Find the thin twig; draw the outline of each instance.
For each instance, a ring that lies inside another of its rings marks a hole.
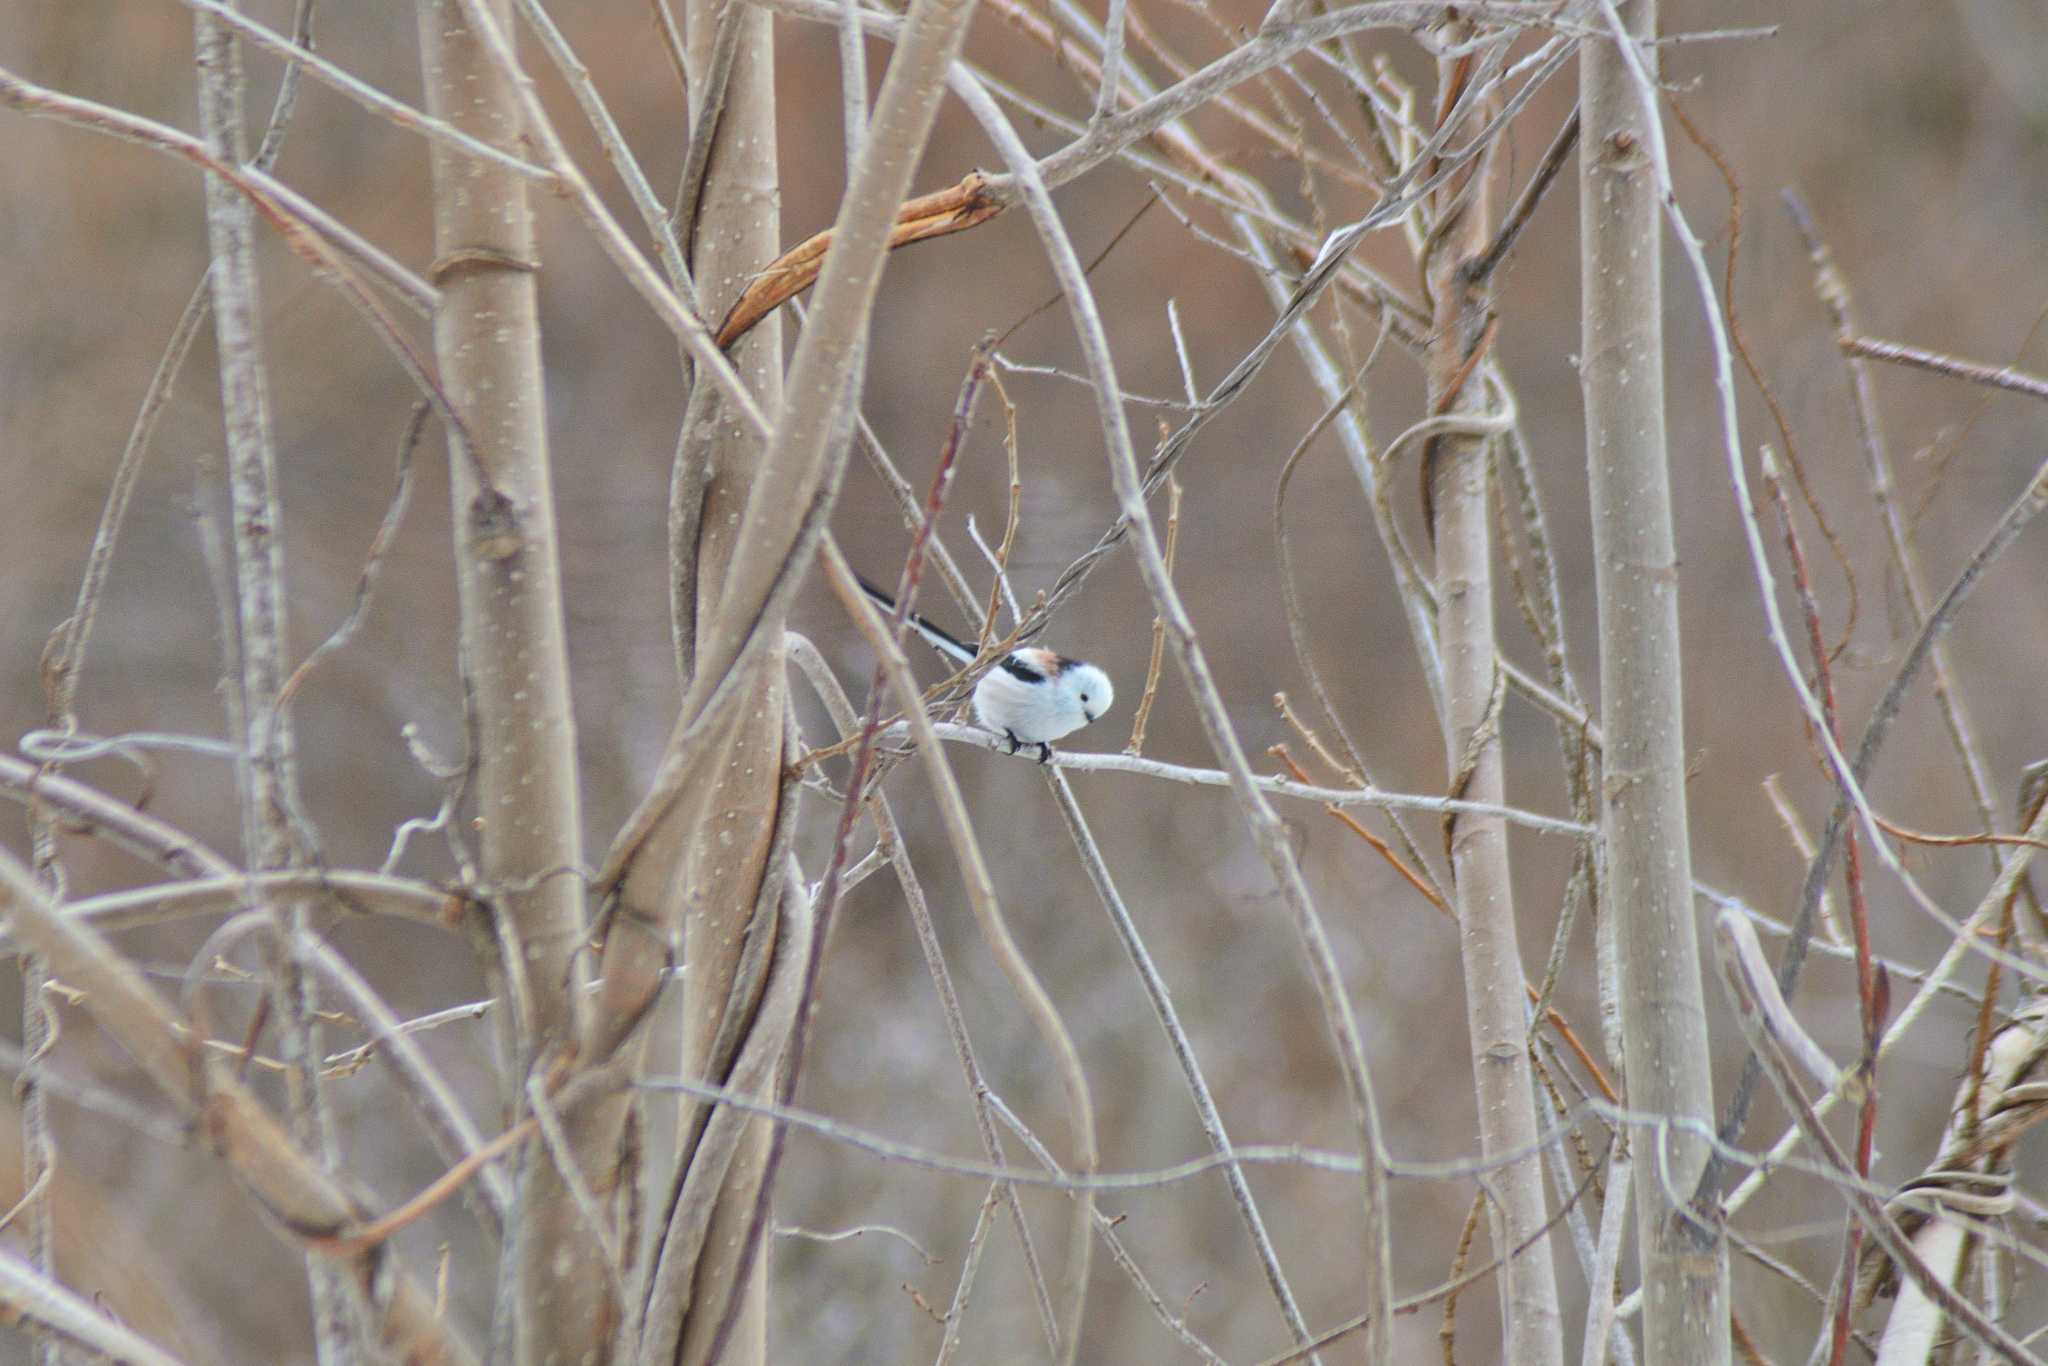
[[[283,687],[290,646],[279,477],[260,324],[254,202],[226,177],[208,176],[203,195],[211,264],[209,275],[226,447],[225,485],[231,514],[236,634],[223,644],[234,737],[241,749],[237,767],[244,855],[254,871],[302,866],[308,855],[306,833],[294,814],[299,808],[294,737]],[[263,942],[269,976],[267,1003],[278,1021],[283,1059],[289,1064],[286,1111],[294,1144],[332,1167],[339,1159],[338,1131],[317,1066],[321,1051],[316,992],[295,937],[308,931],[310,911],[303,902],[265,905],[260,913],[274,933]],[[241,50],[233,36],[203,11],[194,16],[200,130],[206,154],[217,163],[238,167],[247,154]],[[316,1343],[324,1359],[363,1352],[363,1325],[338,1269],[307,1253]]]
[[[1881,1032],[1878,980],[1872,963],[1868,911],[1861,869],[1860,843],[1855,830],[1847,830],[1844,861],[1845,887],[1855,950],[1862,1039],[1862,1098],[1856,1150],[1856,1175],[1868,1180],[1874,1139],[1877,1100],[1875,1054]],[[1798,530],[1783,490],[1771,447],[1765,446],[1761,454],[1761,476],[1777,512],[1798,599],[1807,627],[1808,643],[1825,722],[1838,744],[1841,738],[1831,661]],[[1838,1286],[1840,1297],[1829,1317],[1832,1334],[1830,1366],[1842,1366],[1849,1343],[1854,1274],[1863,1230],[1852,1222],[1845,1235]]]
[[[252,164],[231,163],[214,155],[203,142],[171,127],[121,111],[38,87],[0,69],[0,104],[37,117],[46,117],[172,155],[203,169],[211,181],[223,181],[249,200],[293,252],[312,266],[317,276],[335,286],[366,321],[451,430],[462,432],[467,449],[477,448],[461,416],[448,399],[430,365],[394,317],[350,264],[350,258],[372,269],[384,269],[382,253],[366,253],[337,233],[339,225],[330,219],[309,217],[305,200]],[[412,304],[432,299],[434,290],[414,280],[385,277]]]
[[[97,1358],[140,1366],[181,1366],[180,1360],[111,1317],[102,1305],[88,1300],[63,1285],[53,1277],[9,1253],[0,1253],[0,1306],[10,1321],[26,1320],[40,1334],[45,1330],[94,1354]],[[54,1337],[48,1344],[54,1349]]]
[[[1366,842],[1401,877],[1441,914],[1455,919],[1456,913],[1447,900],[1425,875],[1399,856],[1386,842],[1372,833],[1346,811],[1332,803],[1324,803],[1325,811]],[[1268,753],[1286,765],[1298,781],[1308,782],[1308,775],[1293,759],[1283,744],[1269,747]],[[1275,698],[1285,710],[1285,694],[1279,694]],[[1288,719],[1295,720],[1289,711]]]
[[[1022,617],[1014,593],[1009,592],[1008,571],[1021,519],[1021,500],[1022,488],[1017,410],[997,371],[991,369],[989,378],[1004,408],[1005,418],[1004,446],[1008,473],[1008,489],[1003,537],[992,557],[993,575],[987,607],[977,639],[981,648],[986,649],[994,635],[998,601],[1006,601],[1014,623]]]
[[[1074,1156],[1070,1169],[1085,1176],[1099,1164],[1092,1099],[1076,1048],[1054,1005],[1020,951],[1004,919],[991,876],[955,777],[919,700],[908,665],[894,639],[887,634],[835,542],[828,535],[822,543],[822,564],[831,586],[887,669],[931,777],[976,918],[1004,973],[1024,1005],[1056,1065],[1066,1097]],[[1078,1200],[1068,1240],[1067,1273],[1067,1316],[1058,1338],[1061,1354],[1070,1360],[1077,1350],[1092,1244],[1093,1201]]]
[[[1115,1231],[1121,1217],[1113,1219],[1097,1208],[1094,1213],[1096,1227],[1113,1260],[1131,1279],[1136,1289],[1166,1328],[1210,1366],[1226,1366],[1225,1361],[1189,1329],[1183,1316],[1174,1314],[1145,1276]],[[1048,1172],[1059,1173],[1057,1161],[1043,1143],[1000,1097],[991,1096],[991,1104],[1004,1122]]]
[[[1048,767],[1044,778],[1084,867],[1130,959],[1182,1073],[1205,1135],[1219,1156],[1231,1152],[1231,1140],[1165,982],[1126,907],[1064,773]],[[1270,1290],[1297,1345],[1306,1344],[1310,1335],[1243,1172],[1233,1167],[1225,1169],[1226,1180]]]
[[[711,157],[726,104],[726,94],[739,45],[740,27],[750,7],[739,0],[727,0],[719,7],[709,58],[691,96],[690,135],[671,215],[676,235],[683,243],[693,243]]]
[[[1736,278],[1744,220],[1741,187],[1733,169],[1717,145],[1692,121],[1676,98],[1670,98],[1667,104],[1690,140],[1704,153],[1721,177],[1728,192],[1727,251],[1723,271],[1722,303],[1730,343],[1766,407],[1782,442],[1783,460],[1842,574],[1848,594],[1839,641],[1828,653],[1831,661],[1846,649],[1860,615],[1860,586],[1849,555],[1811,483],[1791,425],[1776,394],[1753,355],[1738,316]]]
[[[2019,393],[2036,398],[2048,399],[2048,380],[2020,370],[2013,366],[1993,367],[1905,344],[1875,338],[1843,336],[1838,343],[1846,356],[1880,361],[1923,370],[1972,383]]]
[[[605,1274],[616,1303],[624,1304],[627,1298],[622,1257],[610,1234],[606,1217],[577,1161],[574,1149],[546,1087],[543,1075],[538,1071],[528,1074],[526,1088],[531,1117],[591,1236],[603,1256]]]
[[[1142,693],[1135,713],[1130,737],[1123,752],[1134,757],[1142,753],[1147,723],[1159,689],[1164,658],[1166,630],[1164,617],[1155,614],[1152,630],[1151,649]],[[1177,478],[1169,477],[1168,486],[1169,497],[1164,552],[1164,561],[1169,572],[1173,569],[1179,539],[1182,488]]]
[[[305,933],[299,949],[307,962],[365,1023],[372,1037],[357,1051],[367,1058],[368,1052],[382,1047],[388,1054],[393,1075],[421,1119],[443,1160],[454,1164],[483,1146],[484,1140],[459,1101],[452,1086],[411,1035],[432,1025],[421,1022],[402,1022],[389,1005],[338,951],[314,934]],[[514,1198],[513,1183],[505,1170],[495,1166],[484,1169],[479,1214],[487,1230],[501,1238]],[[321,1059],[322,1076],[332,1076],[332,1059]],[[476,1018],[473,1007],[464,1017]]]
[[[1519,807],[1418,794],[1388,792],[1374,788],[1340,788],[1315,786],[1287,779],[1254,774],[1247,777],[1250,785],[1262,793],[1343,807],[1376,806],[1441,814],[1496,817],[1534,831],[1579,838],[1595,835],[1595,828],[1578,822],[1531,812]],[[1122,773],[1197,786],[1233,786],[1238,779],[1226,770],[1193,768],[1124,754],[1055,749],[1048,763],[1068,771]],[[993,751],[1008,749],[1003,737],[977,727],[941,722],[933,728],[938,739],[957,744],[966,744]],[[892,727],[881,734],[885,742],[899,738]]]
[[[1513,249],[1548,189],[1554,182],[1576,144],[1580,130],[1580,111],[1575,107],[1552,141],[1521,194],[1505,216],[1495,236],[1484,251],[1460,268],[1465,277],[1476,284],[1488,280]]]
[[[326,638],[295,669],[280,689],[279,706],[286,706],[322,660],[343,648],[354,636],[366,618],[383,559],[399,529],[408,505],[411,486],[412,458],[432,407],[423,401],[416,404],[400,441],[395,488],[384,516],[365,554],[351,610]]]
[[[1803,1092],[1775,1037],[1761,1026],[1757,998],[1746,994],[1747,979],[1731,973],[1724,978],[1739,1007],[1737,1013],[1754,1052],[1801,1130],[1845,1180],[1840,1184],[1855,1216],[1921,1291],[1955,1318],[1959,1327],[1976,1341],[1993,1346],[2010,1361],[2038,1366],[2041,1360],[1931,1270],[1885,1209],[1882,1201],[1855,1177],[1850,1159],[1837,1146]]]
[[[1002,1165],[1003,1158],[990,1101],[991,1094],[975,1054],[958,993],[946,961],[924,888],[914,869],[886,797],[878,786],[869,800],[869,812],[903,894],[974,1109],[977,1133],[985,1156],[993,1165]],[[1010,1215],[1048,1342],[1056,1341],[1058,1326],[1038,1254],[1015,1186],[997,1182],[989,1198],[1002,1204]],[[841,734],[854,735],[860,724],[850,702],[811,641],[792,634],[789,645],[792,660],[809,680]],[[958,1347],[964,1307],[979,1267],[981,1249],[988,1232],[985,1215],[977,1217],[938,1358],[942,1366]]]
[[[757,435],[767,435],[772,426],[755,396],[715,344],[708,329],[689,302],[695,291],[687,289],[680,295],[668,286],[622,230],[568,154],[531,81],[521,69],[509,39],[490,12],[476,0],[459,0],[462,12],[526,114],[527,135],[537,143],[545,164],[558,178],[562,194],[584,220],[605,253],[660,320],[671,330],[697,367],[700,378],[708,377],[732,405],[735,415]]]
[[[186,1116],[196,1117],[203,1108],[213,1141],[205,1146],[242,1179],[250,1195],[274,1216],[274,1225],[309,1248],[325,1231],[340,1228],[358,1216],[356,1201],[315,1160],[291,1144],[269,1111],[221,1065],[206,1061],[190,1028],[102,938],[51,903],[13,855],[0,849],[0,899],[5,899],[13,932],[47,957],[55,974],[83,993],[87,1007]],[[388,1349],[427,1360],[463,1363],[472,1359],[443,1322],[430,1316],[429,1299],[401,1269],[362,1249],[340,1249],[331,1264],[369,1300],[377,1339]]]
[[[315,54],[299,34],[287,38],[219,0],[179,0],[183,5],[231,29],[257,47],[286,61],[288,76],[303,71],[398,128],[411,131],[509,171],[540,182],[552,181],[554,173],[480,140],[447,123],[380,92],[338,66]]]
[[[2031,844],[2017,849],[1955,933],[1936,966],[1924,974],[1916,994],[1892,1017],[1876,1054],[1881,1060],[1909,1033],[1937,995],[1950,991],[1953,977],[1966,957],[1977,952],[2012,967],[2009,955],[1988,950],[1980,941],[1980,929],[1990,926],[2025,875],[2038,851]],[[1795,1123],[1767,1153],[1764,1165],[1753,1171],[1722,1203],[1730,1217],[1760,1189],[1768,1174],[1791,1153],[1804,1131]],[[2048,840],[2048,804],[2044,804],[2024,833],[2030,841]],[[1839,1087],[1822,1096],[1813,1108],[1816,1117],[1824,1117],[1844,1091]],[[1724,1165],[1735,1149],[1731,1142],[1716,1142],[1716,1161]],[[1896,971],[1896,965],[1888,965],[1888,971]]]
[[[1870,487],[1883,519],[1888,545],[1915,628],[1925,623],[1929,599],[1922,563],[1898,501],[1895,475],[1878,415],[1871,366],[1858,358],[1844,356],[1859,439],[1868,469]],[[1993,783],[1953,671],[1946,641],[1937,641],[1931,649],[1929,660],[1936,702],[1971,789],[1980,827],[1987,832],[1997,828],[1998,808]],[[1849,287],[1798,192],[1787,190],[1784,197],[1790,215],[1806,243],[1815,274],[1815,291],[1830,317],[1839,341],[1856,333]],[[1995,849],[1989,861],[1995,871],[1999,860]]]
[[[1789,996],[1798,979],[1817,913],[1820,890],[1826,886],[1835,848],[1845,832],[1851,802],[1866,817],[1874,834],[1882,830],[1859,785],[1867,778],[1885,738],[1921,665],[1927,661],[1935,644],[1992,561],[2015,540],[2028,523],[2048,506],[2048,462],[2044,462],[1935,604],[1866,723],[1853,767],[1845,766],[1830,736],[1821,732],[1841,788],[1803,887],[1793,938],[1779,970],[1779,989]],[[1942,962],[1952,972],[1954,958],[1968,950],[1995,958],[2031,980],[2042,976],[2041,967],[1991,949],[1927,899],[1883,840],[1872,838],[1872,849],[1915,895],[1915,901],[1955,937]],[[1761,1063],[1753,1059],[1745,1064],[1721,1129],[1732,1140],[1744,1125]],[[1712,1162],[1706,1175],[1719,1178]]]

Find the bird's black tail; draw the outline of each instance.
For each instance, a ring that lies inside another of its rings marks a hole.
[[[936,649],[963,664],[974,662],[978,651],[914,611],[908,614],[908,622]],[[864,592],[885,612],[893,614],[897,606],[893,596],[857,573],[856,578]]]

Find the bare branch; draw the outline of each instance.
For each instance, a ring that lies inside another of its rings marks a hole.
[[[1602,912],[1612,926],[1619,965],[1619,1009],[1630,1104],[1674,1117],[1703,1118],[1713,1113],[1712,1071],[1692,896],[1691,834],[1687,814],[1677,562],[1666,428],[1659,197],[1672,206],[1657,103],[1635,43],[1658,30],[1654,0],[1632,6],[1627,25],[1603,2],[1613,41],[1589,43],[1582,50],[1583,135],[1580,150],[1582,324],[1587,416],[1586,458],[1593,505],[1603,728],[1601,819],[1606,838]],[[1689,1189],[1713,1168],[1711,1149],[1682,1133],[1674,1147],[1634,1154],[1635,1214],[1646,1306],[1643,1345],[1648,1360],[1722,1360],[1729,1351],[1728,1252],[1713,1220],[1670,1207],[1670,1176]]]
[[[1926,620],[1930,598],[1925,571],[1897,497],[1897,480],[1879,419],[1870,366],[1854,356],[1844,356],[1859,437],[1869,472],[1871,490],[1883,515],[1887,541],[1916,628]],[[1932,645],[1930,661],[1937,701],[1952,742],[1968,776],[1981,827],[1988,831],[1996,827],[1998,807],[1989,771],[1960,689],[1945,640]],[[1849,288],[1802,200],[1793,191],[1786,191],[1788,209],[1806,242],[1815,273],[1815,289],[1833,321],[1839,345],[1856,333]]]
[[[1763,1060],[1765,1070],[1802,1131],[1842,1176],[1844,1193],[1856,1217],[1891,1256],[1919,1290],[1955,1318],[1959,1327],[1970,1337],[1990,1347],[2009,1361],[2039,1366],[2041,1360],[1953,1288],[1931,1268],[1886,1211],[1880,1199],[1854,1180],[1853,1168],[1806,1099],[1775,1037],[1761,1027],[1757,1002],[1746,995],[1743,980],[1732,973],[1725,979],[1755,1054]]]
[[[2048,380],[2027,373],[2010,366],[1996,368],[1908,345],[1879,339],[1844,335],[1839,341],[1840,349],[1849,357],[1874,360],[1923,370],[1972,383],[2019,393],[2036,398],[2048,399]]]
[[[537,182],[552,182],[553,173],[468,134],[452,124],[423,113],[379,91],[299,43],[250,18],[220,0],[178,0],[182,4],[234,31],[257,47],[288,62],[290,68],[303,71],[397,127],[443,142],[446,146]]]
[[[87,1006],[185,1113],[203,1119],[214,1148],[283,1231],[308,1243],[357,1222],[363,1214],[351,1196],[313,1160],[294,1147],[256,1099],[232,1075],[225,1062],[205,1059],[194,1035],[98,935],[53,906],[14,856],[0,849],[0,889],[15,933],[42,953],[58,976],[84,993]],[[466,1363],[473,1359],[432,1312],[430,1302],[379,1247],[336,1255],[331,1262],[370,1307],[381,1344],[421,1363]]]
[[[1544,833],[1583,838],[1597,833],[1595,827],[1502,804],[1386,791],[1370,787],[1356,788],[1319,787],[1287,779],[1253,774],[1247,780],[1259,792],[1340,807],[1373,806],[1430,812],[1445,816],[1491,817]],[[1232,787],[1238,779],[1229,770],[1199,769],[1119,753],[1055,750],[1048,763],[1068,771],[1124,773],[1190,785]],[[978,727],[943,722],[934,724],[934,735],[947,743],[968,744],[994,751],[1007,751],[1003,737]],[[884,741],[899,737],[903,733],[893,728],[882,733]]]
[[[941,946],[922,881],[917,877],[887,798],[878,785],[867,803],[869,814],[901,888],[974,1109],[977,1132],[985,1158],[995,1167],[1004,1163],[991,1103],[992,1090],[987,1084],[968,1033],[965,1015]],[[1010,1215],[1049,1344],[1056,1346],[1059,1328],[1034,1241],[1015,1186],[997,1182],[990,1199],[1001,1203]],[[812,685],[842,735],[852,735],[859,723],[851,704],[816,649],[807,639],[791,634],[790,656]],[[941,1364],[958,1348],[963,1320],[960,1313],[973,1282],[987,1230],[985,1216],[978,1217],[939,1354]]]
[[[11,1254],[0,1253],[0,1303],[11,1318],[17,1316],[109,1359],[137,1366],[180,1366],[179,1360],[114,1320],[96,1306]]]
[[[1188,1087],[1205,1134],[1220,1157],[1229,1155],[1232,1143],[1163,978],[1145,946],[1118,890],[1063,772],[1048,768],[1044,777],[1081,860],[1135,968]],[[1227,1167],[1224,1173],[1270,1290],[1297,1345],[1307,1344],[1310,1334],[1249,1187],[1238,1167]]]

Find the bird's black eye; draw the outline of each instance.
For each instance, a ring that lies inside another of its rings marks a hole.
[[[1090,701],[1089,695],[1085,692],[1080,694],[1080,700],[1085,704]]]

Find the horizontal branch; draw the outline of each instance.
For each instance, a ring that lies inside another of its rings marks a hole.
[[[0,754],[0,797],[45,808],[73,832],[104,838],[117,847],[184,878],[223,876],[238,872],[235,865],[187,833],[85,783],[56,774],[42,773],[38,765]]]
[[[625,1084],[644,1091],[685,1095],[776,1121],[884,1160],[949,1176],[1066,1191],[1133,1192],[1175,1185],[1235,1166],[1290,1166],[1339,1176],[1355,1176],[1363,1169],[1358,1155],[1296,1143],[1233,1145],[1227,1153],[1209,1152],[1177,1162],[1115,1170],[1049,1172],[1039,1167],[1016,1167],[946,1154],[814,1111],[764,1100],[759,1095],[679,1077],[643,1077]],[[1384,1166],[1390,1178],[1420,1182],[1470,1181],[1557,1143],[1590,1118],[1610,1124],[1683,1133],[1711,1145],[1732,1165],[1827,1178],[1844,1188],[1858,1188],[1881,1197],[1890,1193],[1827,1162],[1788,1154],[1759,1154],[1719,1140],[1710,1122],[1694,1117],[1660,1115],[1586,1096],[1565,1109],[1559,1121],[1543,1130],[1529,1147],[1486,1158],[1477,1156],[1427,1160],[1388,1158]]]
[[[1509,806],[1369,788],[1335,788],[1315,786],[1281,778],[1254,775],[1255,786],[1269,794],[1342,807],[1369,806],[1495,817],[1539,832],[1585,838],[1598,833],[1591,825]],[[1195,768],[1118,753],[1085,753],[1055,749],[1048,762],[1067,772],[1125,773],[1195,786],[1228,787],[1231,777],[1220,770]],[[1004,737],[976,727],[950,723],[935,723],[935,733],[943,740],[1007,754],[1008,742]],[[883,740],[901,742],[907,734],[900,723],[883,732]]]
[[[366,872],[307,869],[249,875],[236,870],[179,884],[160,884],[67,902],[65,916],[100,933],[117,932],[189,916],[226,913],[255,901],[288,895],[325,897],[348,911],[392,916],[443,930],[454,930],[474,904],[462,894],[401,877]],[[0,934],[0,953],[20,951],[11,932]]]

